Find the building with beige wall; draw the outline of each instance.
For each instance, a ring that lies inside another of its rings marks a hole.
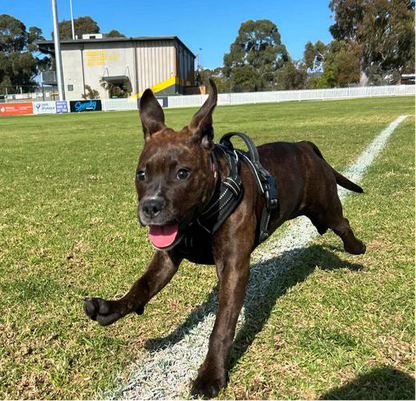
[[[151,88],[156,94],[165,95],[179,93],[183,94],[186,87],[195,85],[194,68],[195,56],[177,36],[163,37],[103,38],[99,35],[92,35],[87,38],[72,40],[61,40],[61,47],[65,94],[66,100],[77,100],[85,93],[87,85],[98,91],[101,99],[105,99],[110,97],[109,91],[105,89],[105,82],[127,89],[131,97],[139,97],[146,88]],[[37,42],[42,52],[54,55],[54,41]]]

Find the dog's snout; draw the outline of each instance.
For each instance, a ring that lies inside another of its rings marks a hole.
[[[159,197],[158,198],[154,198],[148,199],[143,201],[142,210],[145,216],[150,219],[154,218],[158,216],[165,206],[165,202],[163,198]]]

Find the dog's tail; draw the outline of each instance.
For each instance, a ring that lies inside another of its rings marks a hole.
[[[336,179],[337,184],[349,190],[359,193],[364,193],[363,188],[356,184],[351,181],[338,172],[333,168],[328,163]],[[317,146],[313,143],[308,141],[308,143],[312,148],[315,153],[321,158],[325,160],[321,152]]]
[[[363,188],[348,179],[331,167],[336,179],[337,184],[349,190],[359,193],[364,193]]]

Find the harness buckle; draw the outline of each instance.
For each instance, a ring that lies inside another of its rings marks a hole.
[[[265,197],[266,207],[268,210],[275,209],[278,207],[278,197],[274,179],[272,176],[268,175],[264,177],[265,179],[263,186],[264,184],[264,191]]]
[[[269,233],[265,230],[261,232],[259,238],[260,243],[266,241],[269,237]]]

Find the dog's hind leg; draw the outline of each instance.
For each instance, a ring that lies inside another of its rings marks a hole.
[[[334,231],[342,240],[344,244],[344,249],[348,252],[356,255],[365,253],[366,247],[363,242],[356,238],[353,231],[350,226],[349,221],[343,215],[342,205],[337,195],[336,196],[333,203],[330,208],[326,209],[324,217],[320,219],[321,223],[326,225],[326,226]]]
[[[96,320],[101,326],[106,326],[111,324],[128,314],[134,312],[140,315],[144,312],[144,308],[151,298],[164,288],[168,282],[172,279],[178,268],[182,259],[169,252],[157,251],[154,255],[145,272],[135,283],[125,296],[118,300],[106,300],[99,298],[87,298],[84,302],[84,311],[92,320]]]
[[[344,250],[352,254],[362,254],[366,252],[366,247],[363,242],[356,238],[353,231],[350,226],[349,221],[343,215],[342,205],[338,197],[339,196],[331,196],[332,200],[330,204],[320,205],[318,208],[316,204],[313,213],[310,208],[308,211],[304,211],[304,213],[311,221],[316,228],[319,234],[323,235],[328,229],[332,229],[342,240],[344,244]],[[317,210],[321,210],[318,213]]]
[[[356,254],[356,255],[365,253],[366,247],[364,243],[360,240],[356,238],[350,226],[348,219],[341,217],[335,224],[329,227],[343,240],[344,246],[344,250],[352,254]]]

